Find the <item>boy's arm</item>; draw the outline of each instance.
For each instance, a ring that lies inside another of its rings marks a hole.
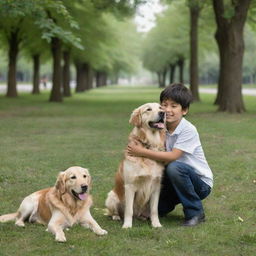
[[[136,144],[132,144],[130,143],[127,148],[127,153],[131,156],[145,157],[153,160],[160,161],[166,163],[168,163],[176,160],[182,156],[183,152],[182,150],[174,148],[172,151],[168,152],[159,151],[155,151],[148,149],[144,148],[141,146]]]

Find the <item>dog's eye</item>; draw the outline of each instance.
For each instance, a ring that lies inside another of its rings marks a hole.
[[[76,176],[71,176],[71,179],[76,179]]]
[[[152,108],[148,108],[147,111],[152,111]]]
[[[82,176],[85,178],[88,176],[84,175]]]

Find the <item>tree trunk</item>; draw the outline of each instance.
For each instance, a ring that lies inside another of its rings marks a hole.
[[[70,51],[64,51],[63,53],[63,57],[64,63],[62,71],[63,73],[63,96],[65,97],[69,97],[71,96],[70,81]]]
[[[182,58],[180,58],[177,63],[179,68],[179,82],[182,83],[184,82],[184,74],[183,76],[184,72],[184,59]]]
[[[158,84],[159,88],[163,87],[161,85],[161,73],[159,72],[157,72]]]
[[[253,73],[252,76],[252,84],[255,84],[256,82],[256,73]]]
[[[52,88],[50,97],[49,101],[52,102],[62,102],[61,83],[62,85],[61,80],[62,74],[61,61],[62,57],[61,46],[61,42],[59,38],[54,37],[51,42],[51,46],[53,61],[53,69],[52,84]]]
[[[40,92],[40,55],[38,54],[34,55],[33,56],[33,87],[32,94],[39,94]]]
[[[96,85],[97,89],[99,86],[100,88],[102,84],[101,83],[101,75],[99,71],[96,71],[95,78],[96,76]]]
[[[167,69],[162,70],[164,71],[157,72],[158,78],[159,89],[160,88],[164,88],[166,85],[166,79]]]
[[[103,72],[102,75],[102,84],[103,86],[107,86],[107,84],[108,76],[106,72]]]
[[[91,66],[88,64],[87,77],[87,88],[88,90],[93,88],[93,84],[94,72]]]
[[[245,111],[242,95],[242,66],[244,50],[243,30],[249,6],[251,0],[240,0],[235,2],[234,11],[234,16],[230,19],[224,19],[224,5],[223,1],[217,0],[213,0],[214,9],[217,26],[217,30],[215,36],[218,45],[220,58],[220,71],[218,83],[218,91],[215,103],[219,105],[219,111],[226,111],[232,113],[240,113]]]
[[[167,68],[165,68],[162,73],[162,82],[161,86],[163,89],[166,85],[166,82]]]
[[[198,4],[192,4],[190,7],[190,89],[192,93],[193,99],[193,101],[200,101],[199,93],[198,76],[198,22],[200,11]]]
[[[117,85],[118,84],[119,76],[119,72],[118,71],[116,72],[112,75],[111,81],[111,85]]]
[[[101,87],[107,85],[107,76],[106,72],[101,71],[97,71],[96,74],[96,87]]]
[[[17,89],[16,72],[17,64],[17,58],[19,50],[19,42],[18,35],[19,31],[17,28],[16,30],[12,32],[8,41],[9,45],[8,56],[8,73],[7,92],[6,96],[9,97],[16,97],[18,96]]]
[[[169,82],[170,84],[174,83],[174,79],[175,73],[176,64],[170,64],[170,78]]]
[[[93,88],[93,73],[92,69],[88,63],[82,63],[78,62],[77,61],[76,66],[77,80],[76,78],[77,83],[76,88],[76,92],[83,92],[92,88]]]
[[[76,72],[76,87],[75,91],[77,92],[81,92],[83,91],[82,88],[82,75],[81,77],[82,69],[82,65],[81,63],[77,61],[75,64]]]

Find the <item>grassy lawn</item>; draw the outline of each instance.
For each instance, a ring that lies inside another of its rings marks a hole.
[[[154,88],[126,88],[110,87],[108,88],[96,89],[86,93],[74,95],[61,104],[48,102],[49,95],[47,93],[37,96],[22,93],[18,99],[8,99],[0,94],[0,214],[16,211],[19,204],[24,197],[34,191],[54,185],[58,172],[74,165],[78,165],[89,168],[93,179],[93,187],[92,192],[94,200],[92,214],[101,226],[109,232],[107,236],[99,237],[90,231],[76,226],[65,232],[68,241],[64,244],[55,242],[53,236],[45,231],[44,225],[27,224],[25,228],[18,228],[12,223],[0,224],[0,256],[19,255],[29,256],[54,255],[91,255],[95,256],[144,255],[151,256],[160,255],[199,256],[203,255],[214,256],[255,256],[256,240],[256,209],[255,205],[256,175],[255,171],[256,159],[256,97],[245,97],[247,112],[243,114],[233,114],[217,113],[213,104],[214,95],[201,95],[203,101],[192,105],[187,119],[197,126],[207,159],[214,173],[215,182],[213,192],[204,202],[207,220],[205,224],[192,228],[180,227],[183,217],[182,208],[179,206],[166,217],[160,220],[164,228],[152,229],[149,222],[135,221],[132,230],[121,230],[121,222],[114,222],[104,215],[104,202],[107,194],[112,187],[114,174],[121,159],[131,127],[128,122],[131,111],[136,107],[146,102],[158,101],[160,89]]]

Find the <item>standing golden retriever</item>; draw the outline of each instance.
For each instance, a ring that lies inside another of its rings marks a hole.
[[[158,216],[158,205],[162,173],[164,168],[162,163],[142,157],[136,157],[130,156],[125,152],[124,160],[121,163],[115,177],[115,188],[109,192],[105,204],[108,210],[108,215],[113,217],[111,218],[115,220],[124,217],[123,229],[132,227],[132,220],[133,216],[140,217],[150,209],[150,213],[151,223],[153,227],[161,227]],[[129,136],[129,143],[136,142],[149,149],[160,151],[164,151],[164,143],[165,139],[164,122],[165,115],[158,103],[147,103],[134,110],[132,114],[129,122],[135,126]]]
[[[59,173],[56,183],[54,187],[48,188],[32,193],[23,200],[17,212],[0,216],[0,222],[5,222],[13,220],[16,220],[15,224],[18,226],[25,227],[24,221],[27,220],[30,222],[37,222],[43,224],[48,224],[47,232],[49,231],[55,235],[55,240],[61,242],[65,242],[66,238],[63,229],[70,227],[74,224],[80,224],[85,227],[88,227],[98,235],[102,235],[107,234],[107,231],[103,230],[93,218],[90,213],[90,208],[92,204],[92,199],[89,193],[91,182],[91,178],[88,170],[81,167],[75,166],[69,168],[65,171]]]

